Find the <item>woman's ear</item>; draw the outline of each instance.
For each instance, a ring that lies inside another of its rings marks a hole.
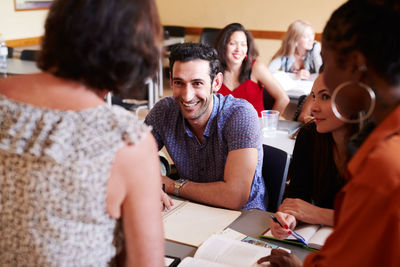
[[[216,74],[212,83],[212,92],[215,93],[220,89],[223,83],[223,74],[220,72]]]
[[[349,62],[352,72],[353,70],[353,73],[359,72],[362,73],[366,71],[367,69],[366,63],[367,64],[365,56],[360,52],[358,51],[352,51],[349,58]]]

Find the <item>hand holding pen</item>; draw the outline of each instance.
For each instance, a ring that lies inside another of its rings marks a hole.
[[[281,239],[285,239],[288,235],[292,235],[305,246],[308,246],[304,238],[296,232],[295,231],[290,229],[288,225],[285,222],[284,227],[275,216],[271,215],[270,216],[274,222],[280,226],[276,227],[275,228],[273,224],[271,224],[271,230],[274,236]],[[279,212],[278,216],[283,217],[279,215],[287,215],[287,219],[290,221],[294,219],[295,222],[295,218],[291,215]],[[296,223],[294,223],[293,228],[295,224]]]
[[[276,212],[274,217],[280,222],[280,224],[275,222],[272,218],[270,224],[270,226],[273,236],[279,239],[286,239],[290,234],[289,235],[289,230],[295,228],[297,223],[296,219],[294,216],[287,213],[282,212],[278,211],[279,212]]]

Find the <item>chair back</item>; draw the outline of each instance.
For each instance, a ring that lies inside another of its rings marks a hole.
[[[21,51],[20,59],[23,60],[36,61],[36,55],[38,51],[39,50],[33,50],[25,49]]]
[[[8,56],[6,57],[10,58],[13,58],[13,54],[14,48],[12,47],[7,47],[8,51]]]
[[[301,95],[298,99],[298,101],[295,113],[292,120],[297,121],[299,116],[301,113],[303,106],[307,99],[307,95]]]
[[[290,156],[284,151],[274,147],[264,144],[263,147],[264,155],[263,159],[262,174],[264,179],[268,201],[267,204],[267,211],[275,213],[282,201],[283,196],[286,184],[287,175],[290,162]]]
[[[211,46],[211,47],[215,47],[215,42],[218,35],[220,31],[220,29],[216,28],[203,28],[200,38],[200,43],[207,44]]]
[[[184,38],[185,36],[185,27],[181,26],[175,26],[165,25],[167,26],[163,26],[164,34],[164,39],[167,39],[171,37],[180,37]]]
[[[263,105],[265,110],[272,110],[273,105],[274,107],[275,100],[270,94],[265,87],[264,89],[263,87]]]
[[[152,79],[148,78],[147,78],[145,84],[146,82],[147,91],[145,97],[145,99],[122,99],[115,96],[113,96],[111,92],[107,93],[104,100],[106,101],[108,105],[118,105],[126,109],[135,113],[136,117],[138,117],[138,114],[141,109],[146,109],[150,110],[154,105],[156,100],[154,94],[156,90],[154,81]]]

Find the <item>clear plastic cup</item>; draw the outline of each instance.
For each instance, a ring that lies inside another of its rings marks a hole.
[[[279,111],[273,110],[263,110],[262,112],[261,110],[262,124],[262,131],[263,137],[275,137],[278,124],[279,116]]]

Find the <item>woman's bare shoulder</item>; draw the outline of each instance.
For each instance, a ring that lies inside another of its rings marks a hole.
[[[151,169],[150,174],[155,169],[159,170],[160,166],[155,139],[149,132],[144,138],[137,143],[133,145],[127,145],[121,148],[117,153],[114,161],[115,171],[125,178],[129,178],[125,182],[129,183],[133,182],[136,178],[141,176],[146,177],[149,170],[144,167],[146,166],[150,166],[152,170]],[[141,179],[143,183],[147,179]]]
[[[259,59],[258,59],[254,61],[252,68],[252,78],[253,78],[258,81],[259,81],[267,76],[271,76],[272,74],[266,65]]]

